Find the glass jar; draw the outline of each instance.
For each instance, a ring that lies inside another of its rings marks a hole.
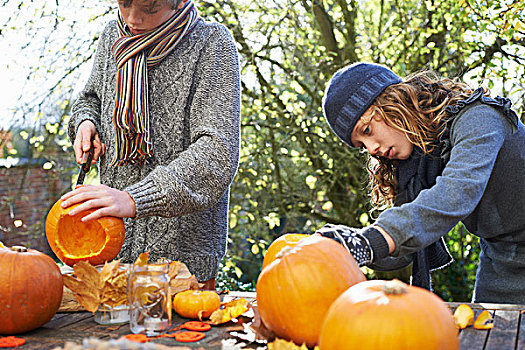
[[[130,272],[127,287],[129,310],[130,328],[131,332],[136,334],[141,333],[150,336],[155,336],[163,333],[169,330],[171,325],[171,303],[169,289],[168,264],[148,264],[144,266],[133,266]]]
[[[106,325],[117,325],[124,324],[129,322],[129,309],[127,300],[123,305],[112,306],[102,303],[97,310],[94,315],[94,321],[99,324]],[[126,282],[129,277],[129,264],[119,264],[119,274],[125,274]],[[120,289],[111,291],[111,292],[126,293],[127,298],[127,286],[124,286],[122,291],[119,286],[118,288]],[[95,267],[99,273],[100,273],[105,265],[99,265]]]

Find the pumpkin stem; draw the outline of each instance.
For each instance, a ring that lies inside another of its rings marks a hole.
[[[18,252],[27,252],[28,248],[23,246],[13,246],[9,248],[12,250]]]
[[[382,290],[385,294],[392,295],[396,295],[405,294],[406,292],[406,284],[401,281],[397,279],[392,279],[394,280],[388,281],[383,285]]]

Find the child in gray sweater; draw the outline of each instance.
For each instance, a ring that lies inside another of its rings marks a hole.
[[[403,80],[389,69],[379,65],[367,63],[357,63],[338,71],[332,78],[326,90],[323,107],[328,123],[337,136],[349,146],[366,149],[370,155],[367,167],[370,176],[371,198],[377,208],[388,208],[381,213],[373,225],[359,229],[326,224],[318,233],[333,238],[346,245],[360,265],[382,270],[397,269],[413,262],[412,283],[430,289],[430,271],[450,263],[451,258],[442,239],[460,220],[472,234],[480,237],[481,252],[473,298],[473,302],[514,303],[525,304],[525,166],[525,127],[511,107],[511,101],[504,97],[489,98],[482,87],[474,91],[463,83],[450,79],[443,79],[430,72],[412,75]]]
[[[83,203],[72,211],[72,215],[90,209],[96,209],[85,221],[105,216],[125,217],[126,233],[125,243],[118,257],[123,262],[133,262],[140,253],[149,251],[151,260],[162,258],[183,261],[208,290],[214,288],[220,260],[224,256],[227,242],[229,189],[238,166],[240,137],[240,84],[238,54],[231,34],[223,25],[203,21],[191,0],[135,1],[119,1],[119,19],[109,23],[100,36],[91,76],[73,107],[68,136],[73,141],[76,158],[79,164],[84,153],[94,146],[94,162],[99,161],[101,185],[81,187],[63,195],[63,207]]]

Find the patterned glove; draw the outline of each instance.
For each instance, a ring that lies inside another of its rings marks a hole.
[[[343,245],[352,255],[358,264],[358,266],[363,266],[371,263],[373,259],[373,252],[367,239],[359,233],[359,229],[357,229],[342,225],[337,225],[327,224],[316,232],[325,237],[333,239]]]

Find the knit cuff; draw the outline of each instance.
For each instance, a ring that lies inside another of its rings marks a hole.
[[[377,229],[372,226],[367,226],[369,227],[364,228],[360,233],[367,241],[372,252],[372,263],[384,258],[389,255],[389,250],[388,243],[384,237]]]
[[[160,192],[158,188],[152,180],[146,179],[135,184],[128,186],[123,190],[130,194],[136,205],[136,214],[134,218],[138,219],[149,216],[165,214],[167,206],[164,195]]]

